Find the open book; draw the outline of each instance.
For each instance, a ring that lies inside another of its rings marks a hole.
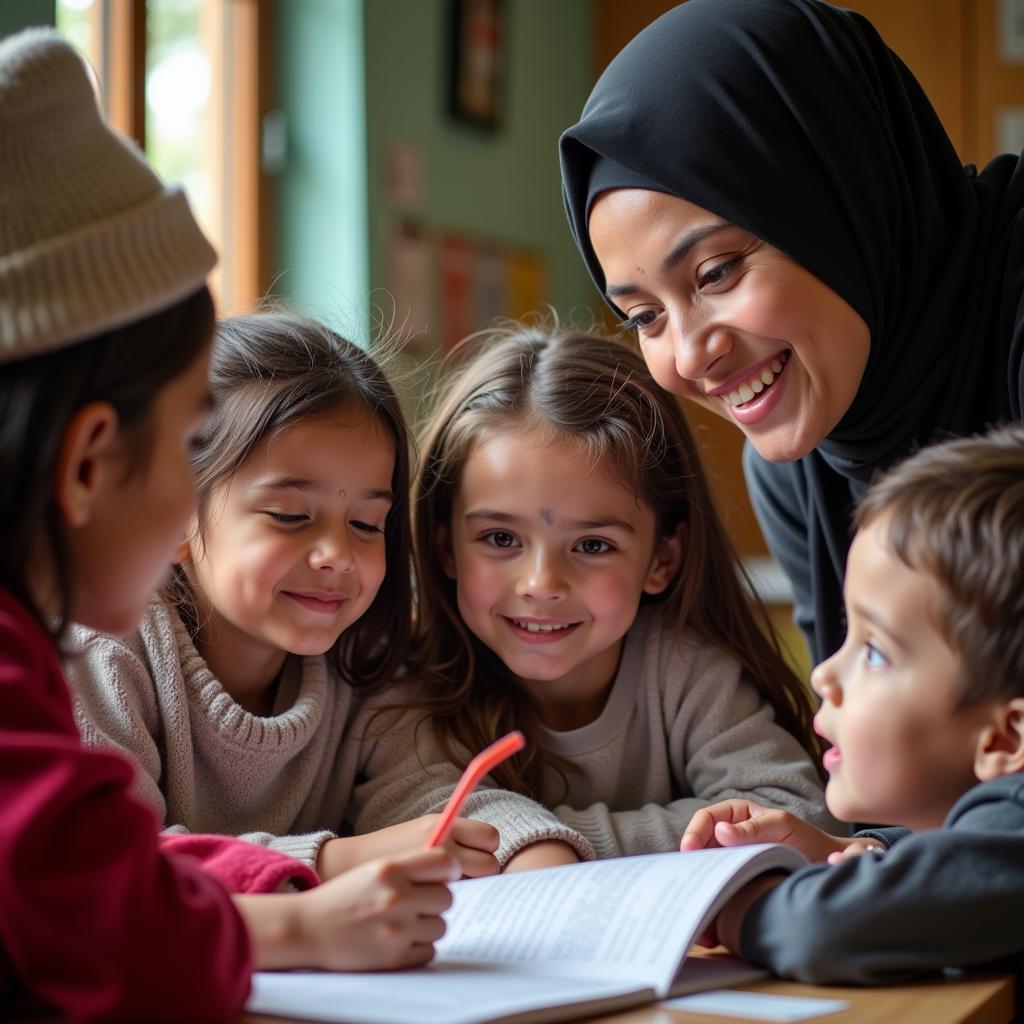
[[[447,935],[437,944],[435,961],[426,968],[392,973],[281,972],[256,974],[247,1011],[311,1020],[375,1024],[478,1024],[501,1021],[552,1021],[628,1007],[703,987],[719,987],[744,978],[722,977],[713,960],[703,962],[710,976],[690,982],[687,977],[692,965],[700,976],[701,961],[694,958],[684,967],[687,950],[731,895],[757,875],[774,869],[793,870],[807,863],[803,855],[787,846],[757,846],[647,855],[577,864],[453,883],[453,907],[446,913]]]

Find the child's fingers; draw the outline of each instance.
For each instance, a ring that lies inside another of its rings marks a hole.
[[[467,818],[456,818],[449,837],[460,846],[469,847],[489,853],[493,853],[497,850],[500,843],[499,831],[493,826],[485,822]]]
[[[455,853],[461,865],[463,876],[471,878],[490,876],[500,872],[501,866],[496,858],[491,854],[479,850],[462,847],[456,847]]]
[[[883,848],[881,845],[873,842],[857,840],[848,845],[845,849],[832,852],[827,856],[827,862],[832,865],[838,864],[847,859],[863,855],[868,852],[880,852]]]
[[[713,804],[694,813],[683,835],[680,845],[681,850],[686,851],[718,846],[715,833],[716,825],[721,822],[733,823],[745,820],[760,812],[762,808],[745,800],[732,799]]]
[[[402,896],[402,907],[407,911],[418,915],[439,916],[451,907],[452,899],[450,891],[445,884],[437,883],[419,883]]]
[[[440,940],[445,933],[446,927],[444,919],[439,915],[421,915],[411,924],[409,934],[414,944],[433,944]]]
[[[708,846],[718,846],[714,838],[715,820],[705,809],[695,813],[691,819],[681,839],[680,846],[681,851],[688,851],[702,849]]]
[[[387,965],[387,969],[400,969],[421,966],[431,961],[434,957],[435,951],[432,943],[415,943],[400,951],[391,963]]]
[[[390,858],[382,864],[383,880],[389,880],[386,876],[388,872],[394,872],[396,876],[404,876],[410,883],[437,883],[453,881],[462,876],[461,867],[458,861],[444,846],[435,848],[413,850]]]
[[[715,837],[718,845],[729,847],[759,843],[783,842],[792,832],[791,826],[780,815],[766,814],[761,816],[734,823],[723,821],[717,822],[714,829]]]

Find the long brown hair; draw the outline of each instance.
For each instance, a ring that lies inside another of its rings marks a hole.
[[[210,387],[215,405],[195,445],[192,461],[196,482],[200,535],[214,488],[234,475],[257,446],[302,419],[348,409],[364,409],[380,424],[394,445],[395,461],[391,484],[394,500],[384,527],[388,571],[377,594],[364,615],[340,636],[327,656],[350,685],[367,687],[390,680],[407,657],[411,628],[409,488],[409,435],[396,394],[380,367],[366,352],[317,321],[289,312],[266,312],[222,320],[217,324],[210,367]],[[167,591],[188,619],[194,617],[185,573],[177,570]]]
[[[787,666],[777,638],[714,509],[696,446],[677,401],[658,387],[638,355],[617,341],[592,334],[517,325],[471,336],[446,359],[442,394],[422,438],[420,466],[413,483],[414,547],[418,592],[415,638],[419,672],[425,679],[434,734],[447,757],[464,764],[463,751],[476,751],[513,727],[528,734],[526,751],[494,772],[499,785],[521,792],[539,794],[543,765],[537,708],[527,693],[515,684],[503,662],[468,630],[457,611],[456,584],[445,574],[436,554],[440,529],[450,527],[454,494],[471,451],[487,434],[522,425],[572,439],[590,465],[606,464],[654,514],[662,538],[686,524],[685,564],[662,595],[643,597],[708,643],[732,652],[740,662],[744,675],[774,709],[776,719],[815,757],[819,748],[811,726],[813,712],[809,692]]]

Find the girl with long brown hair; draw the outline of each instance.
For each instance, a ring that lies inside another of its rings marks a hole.
[[[657,387],[639,356],[619,343],[596,335],[516,326],[468,338],[450,357],[443,392],[426,431],[413,492],[415,558],[419,591],[416,629],[433,739],[455,764],[511,728],[522,729],[529,739],[526,751],[494,773],[496,784],[537,800],[590,841],[598,857],[675,849],[692,813],[711,802],[742,793],[817,821],[826,821],[810,695],[791,671],[714,509],[696,447],[676,400]]]
[[[128,638],[80,628],[72,634],[81,654],[71,670],[79,728],[87,745],[118,747],[137,762],[137,790],[173,832],[213,832],[235,835],[294,857],[328,880],[375,858],[421,847],[433,820],[410,821],[383,834],[347,835],[350,797],[368,754],[353,733],[366,693],[391,680],[406,660],[411,616],[408,437],[398,399],[380,366],[366,352],[317,321],[279,310],[222,320],[217,324],[209,369],[213,409],[190,449],[199,506],[174,557],[176,566],[167,589],[151,600],[137,632]],[[488,874],[498,870],[490,851],[498,840],[489,825],[458,819],[449,845],[467,875]]]

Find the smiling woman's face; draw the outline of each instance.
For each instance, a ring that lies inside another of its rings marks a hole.
[[[750,233],[682,199],[659,192],[636,189],[614,189],[598,196],[589,219],[589,239],[604,273],[608,298],[628,316],[627,325],[636,329],[646,363],[660,385],[737,424],[764,458],[772,462],[792,461],[809,453],[833,430],[854,400],[869,356],[870,336],[866,323],[845,300],[789,258]]]

